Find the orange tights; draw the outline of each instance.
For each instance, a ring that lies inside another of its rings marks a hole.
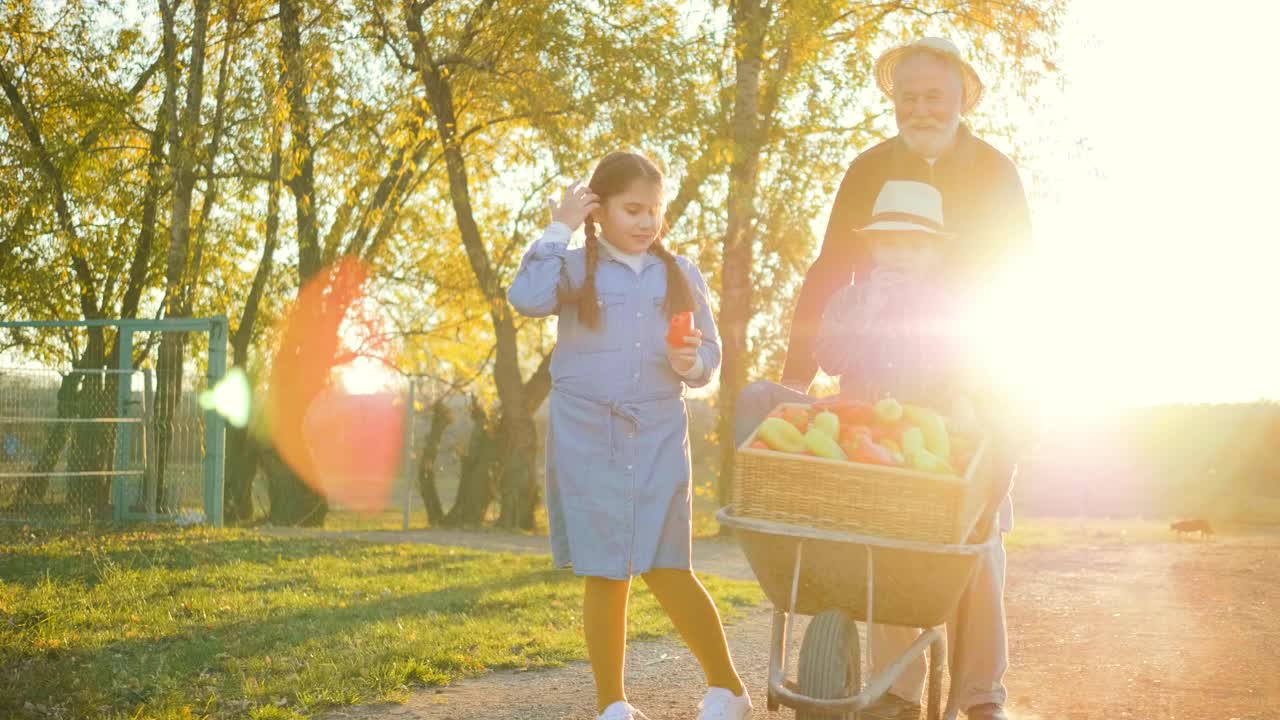
[[[702,667],[709,686],[725,688],[738,695],[743,692],[743,686],[732,661],[718,611],[704,587],[690,570],[659,568],[641,576],[670,618],[673,624]],[[596,685],[598,712],[617,701],[624,700],[624,666],[628,601],[631,580],[616,580],[598,577],[586,577],[584,604],[584,626],[589,657]]]

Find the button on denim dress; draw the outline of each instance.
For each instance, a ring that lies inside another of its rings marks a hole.
[[[685,388],[707,385],[719,365],[721,353],[704,278],[688,259],[675,259],[695,298],[694,325],[704,333],[699,351],[703,366],[701,377],[683,378],[672,369],[666,355],[665,337],[669,321],[663,307],[667,284],[666,264],[651,252],[638,273],[601,248],[595,278],[601,322],[596,330],[579,323],[573,293],[585,280],[586,261],[584,248],[568,249],[569,228],[554,222],[524,255],[507,297],[519,313],[533,317],[558,315],[557,340],[550,366],[552,378],[546,446],[545,493],[553,558],[558,567],[572,567],[576,575],[623,579],[657,568],[691,568],[691,472]]]

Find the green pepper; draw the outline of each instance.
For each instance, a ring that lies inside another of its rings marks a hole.
[[[847,460],[845,453],[840,448],[833,437],[818,427],[812,427],[804,436],[805,447],[816,456],[834,460]]]
[[[838,416],[833,412],[824,410],[816,414],[811,421],[811,428],[816,428],[833,438],[839,437],[840,423]]]

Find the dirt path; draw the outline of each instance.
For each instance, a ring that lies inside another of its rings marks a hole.
[[[1006,678],[1012,716],[1024,720],[1161,720],[1277,720],[1280,710],[1280,539],[1269,537],[1197,542],[1055,547],[1011,551],[1006,599],[1011,633],[1011,669]],[[443,720],[589,720],[593,694],[588,667],[577,663],[561,669],[530,673],[498,672],[450,687],[418,691],[404,705],[382,705],[337,709],[328,718]],[[629,699],[655,720],[691,720],[702,685],[700,671],[678,639],[631,643],[628,654]],[[736,660],[755,697],[758,716],[788,720],[795,716],[789,709],[772,715],[763,711],[769,614],[762,606],[727,629]],[[497,550],[541,552],[542,539],[488,533],[422,533],[360,533],[366,540],[436,542]],[[694,544],[699,571],[750,578],[749,570],[734,544],[712,539]]]

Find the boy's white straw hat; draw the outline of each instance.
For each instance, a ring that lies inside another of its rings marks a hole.
[[[887,231],[927,233],[943,239],[955,238],[955,234],[945,231],[941,194],[933,185],[917,181],[891,180],[885,182],[876,199],[869,224],[859,229],[863,232],[880,232]]]

